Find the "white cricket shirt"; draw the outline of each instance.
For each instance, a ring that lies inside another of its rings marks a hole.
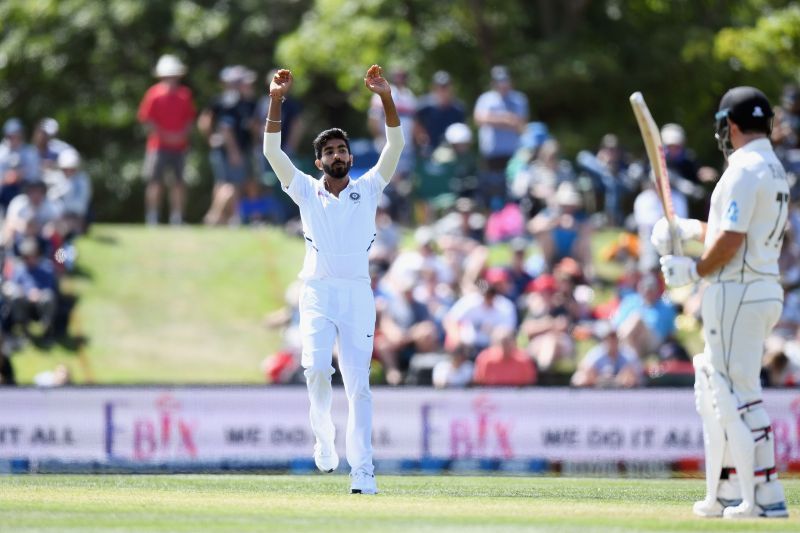
[[[298,170],[280,150],[280,133],[265,134],[265,153],[282,184],[282,188],[299,207],[306,249],[304,264],[298,278],[303,280],[334,279],[370,281],[368,266],[368,254],[376,238],[376,211],[382,192],[394,173],[404,144],[402,132],[399,127],[386,128],[388,142],[385,146],[376,165],[357,180],[351,180],[337,197],[325,190],[323,179],[316,179]]]
[[[374,168],[356,180],[351,180],[345,189],[341,191],[338,198],[326,190],[322,179],[316,179],[297,170],[289,186],[283,188],[300,208],[301,219],[306,248],[304,264],[299,276],[303,280],[336,278],[369,281],[368,253],[376,238],[375,220],[377,205],[386,181]]]
[[[732,260],[717,271],[705,277],[711,281],[730,281],[745,282],[761,279],[776,280],[780,275],[778,262],[788,215],[789,199],[789,186],[784,168],[775,155],[769,140],[765,138],[752,141],[736,150],[729,158],[729,164],[712,193],[705,244],[706,248],[710,247],[722,231],[746,233],[745,241]]]

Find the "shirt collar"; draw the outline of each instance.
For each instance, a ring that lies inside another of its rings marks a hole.
[[[769,138],[759,138],[749,142],[736,150],[729,157],[729,161],[735,161],[746,154],[756,152],[763,152],[771,149],[771,143]]]

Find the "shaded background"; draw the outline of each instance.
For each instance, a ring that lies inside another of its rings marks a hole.
[[[62,125],[60,134],[83,154],[95,186],[94,208],[97,221],[141,221],[143,185],[140,176],[145,137],[134,116],[143,93],[153,83],[152,68],[162,53],[175,53],[190,67],[185,82],[193,89],[198,107],[204,106],[218,91],[217,73],[227,64],[244,64],[263,75],[278,64],[292,69],[297,79],[294,91],[305,101],[309,138],[321,128],[337,125],[349,130],[354,137],[365,135],[368,94],[359,82],[367,66],[377,62],[386,67],[402,66],[410,70],[410,87],[418,94],[426,92],[431,73],[443,68],[452,72],[456,92],[469,108],[489,83],[489,68],[495,63],[508,64],[516,87],[531,98],[531,119],[546,122],[568,157],[585,148],[594,149],[605,132],[616,132],[627,147],[639,150],[641,141],[626,99],[633,90],[642,90],[658,123],[681,122],[701,162],[719,166],[721,159],[712,138],[713,112],[722,93],[731,85],[753,84],[762,88],[776,104],[784,83],[797,81],[800,63],[800,6],[794,2],[759,0],[455,0],[446,3],[423,0],[243,0],[235,1],[82,0],[7,0],[0,2],[0,106],[3,117],[18,116],[30,127],[42,116],[53,116]],[[205,144],[196,132],[188,173],[190,188],[188,222],[198,221],[209,202],[211,179]]]

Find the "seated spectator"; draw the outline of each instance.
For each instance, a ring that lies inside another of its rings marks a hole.
[[[57,160],[60,153],[67,149],[73,148],[67,143],[55,137],[59,130],[59,124],[54,118],[43,118],[37,125],[32,134],[32,144],[36,149],[38,153],[41,166],[41,171],[56,169],[58,166]]]
[[[529,122],[520,138],[520,144],[506,167],[506,172],[509,192],[512,198],[523,203],[530,193],[530,166],[536,159],[540,148],[544,142],[550,138],[549,131],[547,125],[541,122]]]
[[[602,205],[606,223],[618,227],[623,225],[625,215],[628,211],[628,198],[633,190],[638,190],[638,185],[629,172],[625,153],[620,146],[618,136],[608,133],[602,137],[597,153],[593,154],[587,150],[580,151],[576,158],[579,168],[591,178],[595,196],[594,200]]]
[[[387,368],[386,375],[387,382],[392,385],[400,384],[412,357],[417,353],[427,353],[439,350],[439,332],[425,305],[415,300],[412,294],[418,280],[414,277],[408,277],[396,283],[396,293],[388,300],[378,325],[382,335],[382,351]]]
[[[537,373],[535,365],[529,356],[516,345],[514,329],[499,326],[492,333],[492,346],[481,351],[476,358],[473,379],[474,384],[486,386],[519,386],[532,385],[537,382]]]
[[[436,232],[451,242],[453,246],[459,248],[462,252],[467,253],[474,247],[483,242],[483,230],[485,226],[485,217],[479,210],[476,204],[472,199],[464,197],[457,200],[452,211],[439,219],[435,225]]]
[[[29,334],[29,325],[33,322],[38,322],[42,328],[44,338],[50,338],[53,333],[52,327],[57,309],[58,299],[58,283],[52,263],[47,259],[41,257],[38,242],[32,238],[26,238],[19,246],[20,260],[13,262],[8,280],[3,284],[3,294],[9,300],[12,317],[15,323],[22,327],[25,334]]]
[[[401,231],[398,224],[393,220],[389,211],[389,198],[382,194],[376,212],[376,236],[375,241],[371,250],[371,256],[373,251],[391,261],[397,256],[400,244],[401,235]]]
[[[711,167],[698,165],[693,151],[686,147],[686,135],[683,127],[674,123],[668,123],[663,126],[660,132],[664,149],[664,155],[669,174],[672,189],[679,194],[684,196],[689,205],[689,216],[693,218],[704,218],[707,212],[708,193],[701,184],[712,184],[717,181],[719,174],[717,170]]]
[[[557,140],[550,138],[543,142],[537,150],[535,159],[527,166],[519,170],[514,177],[511,186],[515,194],[522,204],[530,206],[526,209],[526,215],[531,216],[537,215],[542,208],[553,205],[553,201],[559,187],[564,183],[574,183],[576,177],[571,164],[560,157],[560,146]]]
[[[8,249],[12,249],[24,236],[34,236],[48,242],[57,234],[56,226],[59,220],[59,210],[47,197],[47,187],[44,181],[36,179],[25,183],[24,193],[15,197],[8,206],[4,228],[3,241]],[[47,255],[51,250],[42,250]]]
[[[470,358],[469,347],[460,345],[450,350],[448,359],[442,360],[433,367],[432,380],[434,387],[441,389],[446,388],[453,388],[464,387],[468,385],[472,382],[474,366]]]
[[[243,187],[242,196],[239,202],[239,215],[241,223],[245,225],[280,224],[285,221],[284,205],[276,198],[273,187],[266,186],[256,179],[249,178],[244,181]]]
[[[783,351],[770,351],[765,354],[762,370],[762,385],[769,387],[797,387],[800,382],[800,368],[790,360]]]
[[[621,301],[619,307],[612,320],[614,326],[622,342],[632,347],[641,358],[657,353],[660,347],[674,333],[676,312],[673,304],[664,297],[662,288],[657,278],[653,275],[646,275],[639,282],[637,286],[637,292],[625,296]]]
[[[606,322],[597,323],[595,335],[601,342],[590,350],[583,359],[571,380],[572,386],[583,387],[612,387],[629,388],[639,386],[642,381],[642,369],[635,352],[620,343],[614,328]]]
[[[443,338],[444,334],[443,323],[444,317],[455,301],[455,295],[451,286],[439,280],[437,270],[428,266],[421,269],[419,282],[414,289],[413,295],[415,300],[426,307],[431,318],[436,325],[439,332]]]
[[[461,297],[446,314],[443,321],[446,334],[445,348],[456,346],[462,344],[470,346],[474,354],[489,346],[492,332],[498,327],[503,326],[513,330],[517,322],[516,306],[507,298],[499,293],[499,287],[485,280],[479,280],[478,285],[478,291],[469,292]]]
[[[695,378],[695,370],[691,358],[685,348],[675,339],[668,339],[660,348],[658,352],[659,361],[655,364],[648,366],[647,370],[649,386],[693,386]]]
[[[547,266],[551,271],[554,266],[565,257],[571,257],[578,261],[585,272],[590,272],[592,263],[591,248],[591,239],[592,229],[587,215],[582,209],[582,198],[574,185],[568,182],[564,182],[559,186],[555,196],[555,205],[544,210],[537,215],[529,222],[528,227],[530,232],[540,244]]]
[[[419,226],[414,234],[414,239],[417,245],[416,249],[402,251],[393,262],[389,272],[389,277],[396,282],[412,277],[417,277],[423,268],[432,268],[436,270],[438,279],[446,283],[453,283],[455,275],[452,270],[436,252],[436,234],[429,226]]]
[[[0,144],[0,177],[2,181],[0,189],[0,206],[6,208],[14,197],[21,192],[24,183],[40,177],[40,166],[39,157],[35,147],[24,142],[24,128],[22,122],[15,118],[10,118],[5,123],[3,129],[4,138]]]
[[[68,239],[85,232],[92,191],[90,178],[81,169],[81,158],[77,151],[71,148],[67,148],[58,155],[58,165],[60,172],[55,173],[55,178],[47,191],[47,196],[61,215],[61,228],[60,233]]]
[[[423,205],[426,210],[423,220],[428,221],[432,216],[433,205],[445,201],[452,202],[452,197],[474,196],[477,185],[477,160],[472,148],[473,140],[472,130],[466,124],[458,122],[450,125],[445,131],[443,142],[435,149],[430,157],[421,161],[418,166],[414,193],[417,197],[426,201]]]
[[[522,236],[525,230],[525,222],[519,207],[516,203],[509,202],[504,205],[498,200],[491,206],[491,212],[486,222],[485,235],[485,239],[487,243],[492,243],[505,242],[518,237]]]
[[[529,284],[528,291],[526,316],[520,327],[528,342],[527,351],[536,363],[539,370],[543,372],[550,372],[557,360],[573,361],[575,357],[575,341],[571,333],[577,322],[576,309],[569,290],[552,275],[542,274]]]
[[[529,283],[533,280],[533,276],[526,263],[526,255],[528,248],[528,242],[524,237],[520,237],[511,240],[509,244],[512,251],[511,263],[506,268],[510,278],[510,291],[507,295],[513,302],[518,302]]]

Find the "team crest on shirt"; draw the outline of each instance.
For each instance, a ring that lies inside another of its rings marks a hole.
[[[354,202],[358,202],[360,199],[360,195],[359,193],[354,191],[349,194],[350,199],[354,201]]]
[[[736,223],[738,222],[739,214],[739,210],[738,205],[736,201],[732,201],[729,206],[725,216],[726,219],[731,222]]]

